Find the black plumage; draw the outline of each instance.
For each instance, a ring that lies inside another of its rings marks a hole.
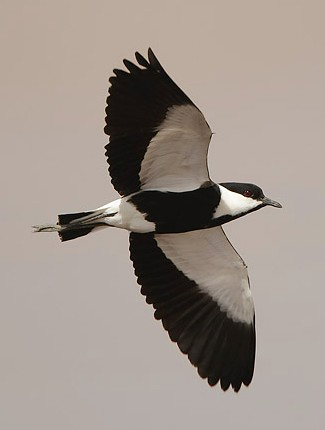
[[[209,227],[217,224],[213,219],[213,214],[220,200],[220,189],[212,183],[208,186],[191,191],[179,193],[175,192],[145,191],[132,195],[129,200],[141,213],[145,214],[147,220],[155,223],[157,233],[173,233],[190,231]]]

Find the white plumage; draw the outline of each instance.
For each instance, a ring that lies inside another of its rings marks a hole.
[[[203,183],[209,180],[209,176],[207,166],[207,156],[208,148],[211,137],[211,131],[201,112],[194,105],[186,104],[187,105],[174,106],[168,109],[165,120],[157,127],[157,133],[151,140],[142,162],[140,171],[141,189],[146,190],[151,189],[163,191],[170,191],[179,192],[193,190],[200,187]]]

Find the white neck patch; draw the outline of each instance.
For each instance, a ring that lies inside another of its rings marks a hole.
[[[219,184],[219,188],[221,193],[221,199],[219,204],[214,213],[213,217],[216,218],[226,215],[236,216],[242,213],[245,213],[261,205],[261,202],[248,197],[246,197],[240,194],[229,190]]]

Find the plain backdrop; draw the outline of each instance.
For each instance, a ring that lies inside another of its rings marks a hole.
[[[324,131],[325,97],[324,0],[301,0],[127,1],[95,0],[2,0],[0,20],[1,66],[0,70],[1,158],[0,422],[1,430],[172,429],[325,429],[324,395],[325,373],[324,322]],[[237,393],[209,387],[170,340],[141,295],[128,256],[128,233],[111,228],[62,245],[55,234],[31,234],[31,224],[56,222],[56,214],[95,208],[117,198],[108,178],[104,149],[107,139],[103,132],[108,79],[114,67],[123,67],[122,58],[134,59],[136,49],[145,54],[150,45],[167,71],[201,109],[214,132],[209,154],[210,174],[215,181],[247,181],[261,185],[266,195],[283,203],[283,209],[266,208],[225,226],[228,236],[248,265],[256,308],[257,350],[255,375],[251,386]]]

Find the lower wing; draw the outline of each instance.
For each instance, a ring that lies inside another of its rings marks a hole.
[[[161,319],[164,327],[168,332],[171,340],[176,342],[182,352],[186,354],[202,378],[207,378],[209,385],[215,385],[220,381],[221,388],[226,391],[231,385],[235,391],[239,390],[242,384],[249,385],[253,376],[255,356],[255,326],[254,307],[249,285],[247,269],[243,261],[229,242],[222,228],[218,227],[177,234],[142,234],[130,233],[130,254],[142,293],[146,297],[146,301],[155,307],[155,319]]]

